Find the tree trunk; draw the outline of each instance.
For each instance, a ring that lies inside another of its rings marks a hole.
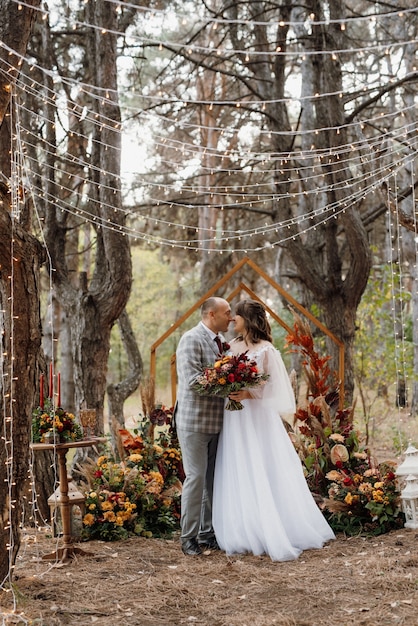
[[[89,38],[86,50],[86,73],[91,77],[91,83],[97,87],[97,97],[92,103],[97,122],[93,128],[91,161],[96,165],[89,170],[91,178],[88,187],[88,212],[95,217],[88,228],[96,237],[92,260],[93,272],[90,276],[90,267],[84,272],[78,272],[78,282],[69,279],[75,274],[69,264],[68,231],[70,224],[68,216],[54,204],[48,207],[46,239],[51,253],[52,264],[54,268],[53,277],[56,296],[71,322],[71,338],[76,411],[83,407],[97,409],[96,434],[104,433],[104,402],[111,328],[123,311],[130,294],[132,275],[129,240],[122,234],[125,218],[122,209],[120,182],[120,111],[117,96],[117,34],[117,7],[101,0],[87,6],[89,22],[98,26],[89,32]],[[78,183],[74,171],[68,173],[73,185]],[[85,154],[86,144],[80,147],[81,154]],[[70,102],[69,109],[78,110]],[[76,128],[77,119],[73,119],[72,125]]]
[[[39,243],[24,230],[11,215],[12,208],[7,186],[2,181],[0,189],[0,303],[2,370],[0,380],[1,396],[3,400],[0,412],[0,429],[2,433],[0,449],[0,500],[2,504],[0,519],[0,580],[11,582],[12,569],[20,546],[20,518],[29,466],[29,444],[31,417],[35,401],[39,370],[38,363],[41,341],[41,332],[39,306],[39,268],[43,258],[43,251]],[[0,0],[0,40],[3,44],[0,48],[0,172],[5,182],[10,176],[11,134],[10,118],[6,116],[15,79],[19,72],[21,57],[25,52],[34,14],[32,7],[40,6],[38,0],[30,1],[23,6],[8,1]],[[16,187],[21,181],[12,181],[12,186]]]
[[[1,274],[0,283],[1,337],[1,349],[4,359],[0,387],[3,400],[0,421],[2,435],[0,450],[0,499],[2,506],[0,521],[0,580],[6,580],[10,575],[9,566],[14,564],[20,543],[19,531],[21,520],[22,498],[29,498],[23,492],[27,479],[29,463],[29,447],[32,411],[36,403],[39,377],[39,357],[41,342],[41,333],[39,299],[39,267],[44,258],[43,250],[37,241],[13,221],[6,205],[7,199],[2,197],[0,203],[0,262]]]

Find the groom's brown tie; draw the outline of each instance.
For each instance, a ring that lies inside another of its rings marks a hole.
[[[222,344],[221,340],[219,336],[216,336],[214,339],[217,344],[219,352],[219,354],[222,354]]]

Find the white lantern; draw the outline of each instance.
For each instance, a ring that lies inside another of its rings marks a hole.
[[[397,476],[403,476],[405,477],[411,475],[418,476],[418,450],[413,445],[409,445],[405,453],[405,458],[403,462],[398,466],[396,473]]]
[[[406,528],[417,529],[418,527],[418,478],[413,475],[408,475],[406,479],[406,485],[401,494],[402,505],[406,520],[404,525]]]

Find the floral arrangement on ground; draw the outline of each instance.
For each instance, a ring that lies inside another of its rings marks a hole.
[[[35,443],[52,443],[57,442],[61,443],[81,440],[83,437],[83,432],[74,415],[66,411],[60,407],[55,407],[51,399],[47,399],[43,405],[38,407],[33,411],[32,418],[32,441]]]
[[[294,420],[297,431],[291,436],[305,468],[305,473],[310,489],[315,496],[334,531],[354,535],[359,534],[378,535],[403,526],[405,520],[393,462],[376,463],[368,449],[361,445],[360,433],[354,429],[354,407],[339,409],[339,392],[336,374],[331,372],[328,365],[329,356],[320,356],[316,350],[309,325],[295,313],[294,331],[287,336],[287,347],[302,355],[302,364],[308,384],[308,395],[305,403],[298,406]]]
[[[114,453],[108,452],[100,456],[96,463],[86,463],[82,472],[88,483],[89,488],[86,494],[86,513],[83,519],[82,539],[99,539],[109,541],[125,538],[132,534],[148,537],[168,537],[179,527],[180,511],[180,498],[184,474],[178,442],[171,428],[172,410],[160,404],[155,405],[152,401],[152,406],[145,404],[146,411],[140,417],[137,428],[131,433],[125,429],[120,429],[118,437],[118,455],[121,460],[117,461]]]

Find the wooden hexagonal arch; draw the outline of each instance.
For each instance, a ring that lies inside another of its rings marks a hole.
[[[155,379],[156,369],[156,351],[159,346],[197,310],[207,298],[216,295],[217,291],[222,287],[246,264],[270,285],[296,309],[332,340],[338,346],[339,354],[338,372],[340,383],[340,408],[344,403],[344,344],[309,311],[299,303],[275,281],[269,276],[255,263],[245,256],[210,289],[187,311],[151,346],[150,365],[150,376]],[[247,292],[250,297],[262,303],[272,318],[290,333],[292,329],[258,296],[248,286],[241,282],[225,299],[230,301],[242,291]],[[176,398],[176,381],[175,354],[171,359],[171,388],[173,406]]]

